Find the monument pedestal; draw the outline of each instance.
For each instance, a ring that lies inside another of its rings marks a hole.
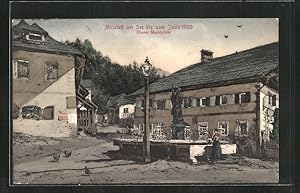
[[[185,122],[179,122],[181,123],[176,123],[171,125],[172,133],[172,139],[176,139],[183,140],[185,139],[185,129],[188,125],[189,127],[189,124]]]

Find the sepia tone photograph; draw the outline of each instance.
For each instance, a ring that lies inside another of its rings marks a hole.
[[[11,19],[11,39],[12,129],[11,133],[12,184],[44,185],[42,184],[69,185],[107,184],[111,185],[128,184],[179,184],[279,183],[279,18],[212,18],[124,19],[25,19]]]

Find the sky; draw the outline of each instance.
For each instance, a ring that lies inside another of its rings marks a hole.
[[[88,39],[92,42],[94,48],[99,51],[105,56],[109,56],[113,62],[123,65],[127,65],[135,61],[139,63],[143,63],[147,55],[152,65],[163,70],[172,73],[180,69],[195,63],[200,62],[200,53],[201,49],[207,49],[214,52],[213,57],[215,58],[262,45],[278,41],[279,31],[279,20],[276,18],[226,18],[188,19],[183,19],[46,19],[24,20],[30,24],[36,23],[46,30],[53,38],[59,41],[74,41],[77,37],[82,40]],[[151,29],[155,32],[161,31],[163,33],[155,34],[151,33]],[[12,20],[13,25],[19,22],[19,20]],[[228,38],[223,37],[228,34]],[[243,25],[238,28],[237,25]]]

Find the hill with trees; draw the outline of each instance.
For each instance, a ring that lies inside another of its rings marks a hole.
[[[126,65],[121,65],[112,61],[108,56],[104,56],[101,52],[96,50],[93,46],[91,42],[87,39],[82,42],[78,37],[74,42],[65,41],[65,44],[70,45],[85,55],[86,59],[86,63],[83,78],[92,80],[94,84],[92,99],[98,106],[98,112],[107,112],[106,104],[110,96],[114,96],[123,93],[127,94],[131,93],[140,88],[144,86],[144,77],[141,66],[142,64],[136,62]],[[150,83],[165,76],[160,74],[161,70],[153,67],[149,76],[150,78]]]

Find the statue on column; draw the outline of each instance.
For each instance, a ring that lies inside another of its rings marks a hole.
[[[172,107],[171,113],[173,117],[173,124],[177,124],[178,123],[183,122],[182,112],[181,107],[183,101],[183,97],[181,93],[180,94],[181,89],[177,86],[172,88],[172,93],[171,97]]]
[[[171,97],[172,107],[171,113],[173,117],[173,122],[171,126],[172,132],[172,139],[185,139],[184,135],[184,131],[187,125],[188,126],[190,125],[186,123],[185,123],[183,119],[181,105],[182,107],[183,100],[183,96],[180,92],[181,90],[178,86],[172,88],[172,93]]]

